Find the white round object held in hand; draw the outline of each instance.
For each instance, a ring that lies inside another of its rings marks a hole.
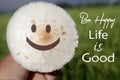
[[[20,8],[14,13],[11,19],[8,24],[7,31],[7,41],[10,52],[15,61],[22,65],[23,67],[31,71],[45,72],[49,72],[60,69],[61,68],[68,62],[71,60],[75,53],[75,48],[77,47],[78,43],[78,36],[75,23],[65,10],[51,3],[41,2],[32,2]]]

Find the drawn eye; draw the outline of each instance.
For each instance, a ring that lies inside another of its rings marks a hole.
[[[48,23],[48,25],[46,25],[46,32],[49,33],[50,33],[51,29],[51,27]]]
[[[31,31],[34,32],[36,31],[36,25],[34,23],[31,27]]]

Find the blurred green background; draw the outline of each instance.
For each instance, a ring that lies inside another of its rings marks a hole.
[[[95,5],[93,6],[87,5],[89,6],[83,6],[65,7],[65,9],[72,17],[76,23],[77,28],[79,36],[79,42],[77,50],[76,48],[76,53],[74,57],[71,62],[66,65],[61,69],[60,73],[57,78],[57,80],[119,80],[120,78],[120,42],[120,5],[105,5],[99,6]],[[109,36],[107,40],[99,39],[101,40],[89,40],[88,37],[88,30],[99,30],[101,29],[99,25],[96,25],[92,22],[85,24],[84,25],[80,23],[81,21],[79,17],[80,12],[84,12],[83,11],[89,14],[89,17],[92,19],[96,18],[96,16],[101,16],[104,11],[105,13],[105,18],[115,18],[116,20],[116,21],[112,29],[104,29],[102,30],[106,32],[110,35]],[[5,56],[9,54],[9,51],[7,47],[6,40],[6,28],[9,20],[12,15],[12,13],[0,13],[0,59],[4,58]],[[114,51],[115,55],[115,62],[113,63],[106,62],[104,63],[99,62],[95,63],[91,62],[92,63],[86,63],[82,61],[82,55],[87,52],[91,53],[90,54],[90,56],[96,55],[101,56],[99,55],[104,55],[108,56],[112,54]],[[93,49],[94,46],[96,42],[103,43],[103,51],[99,52],[95,52]]]

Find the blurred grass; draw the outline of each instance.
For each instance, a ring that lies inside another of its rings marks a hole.
[[[4,13],[0,14],[0,59],[7,55],[9,52],[7,47],[6,38],[6,28],[11,15],[9,14],[2,14]]]
[[[57,76],[57,80],[116,80],[120,79],[120,48],[120,42],[119,44],[120,38],[120,6],[107,7],[103,6],[104,7],[92,7],[78,8],[80,7],[72,8],[65,8],[75,21],[76,23],[79,36],[79,44],[77,50],[76,48],[76,53],[74,57],[71,62],[66,65],[62,68],[58,77]],[[101,28],[97,27],[98,25],[93,24],[95,23],[89,23],[84,25],[80,24],[80,22],[79,13],[84,11],[88,13],[90,17],[90,18],[94,18],[98,15],[101,16],[104,11],[105,13],[105,17],[110,18],[115,18],[116,20],[116,22],[113,29],[109,29],[103,30],[109,33],[109,39],[105,40],[89,40],[88,37],[88,30],[90,29],[94,31],[95,29],[99,29]],[[7,24],[9,19],[11,16],[11,14],[0,14],[0,59],[2,58],[9,53],[7,46],[5,37],[6,29]],[[89,52],[91,55],[89,56],[95,55],[93,54],[99,55],[99,56],[104,54],[105,55],[107,56],[112,54],[114,51],[115,55],[115,62],[113,63],[107,63],[109,62],[103,63],[99,63],[101,62],[95,63],[87,63],[83,62],[81,58],[82,56],[85,52]],[[98,53],[93,50],[93,47],[96,41],[97,41],[104,44],[103,48],[104,50]]]

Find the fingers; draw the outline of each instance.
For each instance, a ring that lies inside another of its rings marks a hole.
[[[55,80],[57,75],[58,75],[59,71],[60,70],[48,73],[43,73],[45,74],[42,73],[30,72],[27,80]]]
[[[49,80],[55,80],[56,78],[56,76],[47,74],[45,74],[46,79]]]
[[[45,74],[31,72],[30,73],[27,80],[47,80],[45,76],[43,75]]]
[[[0,74],[3,78],[4,77],[12,79],[19,79],[19,78],[23,79],[27,78],[28,72],[28,71],[23,68],[12,59],[11,55],[10,55],[6,57],[2,60],[1,59],[0,66]]]
[[[46,79],[49,80],[55,80],[57,75],[58,75],[59,71],[59,70],[56,71],[48,73],[45,74]]]

